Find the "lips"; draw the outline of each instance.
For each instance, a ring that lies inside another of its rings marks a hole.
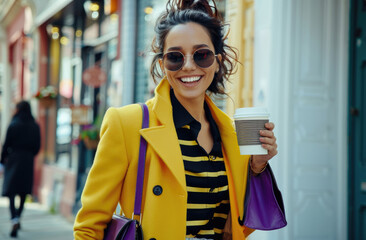
[[[201,78],[201,76],[194,76],[190,77],[184,77],[180,78],[180,82],[181,81],[184,83],[191,83],[199,81]]]

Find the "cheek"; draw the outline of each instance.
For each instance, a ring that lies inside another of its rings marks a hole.
[[[210,79],[209,88],[210,88],[215,85],[216,85],[215,77],[216,73],[217,68],[218,70],[218,66],[216,63],[213,67],[212,65],[212,69],[211,67],[210,70],[207,74]]]
[[[172,84],[173,83],[174,83],[173,79],[174,81],[174,73],[170,72],[171,71],[166,71],[165,73],[165,77],[166,76],[168,81],[170,84],[171,86]]]
[[[218,68],[218,65],[214,64],[214,65],[210,67],[208,72],[207,73],[207,74],[212,80],[215,76],[215,74]]]

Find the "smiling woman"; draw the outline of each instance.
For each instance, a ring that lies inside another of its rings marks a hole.
[[[250,155],[240,155],[239,147],[232,120],[215,105],[208,94],[224,94],[226,81],[235,67],[237,53],[224,42],[224,25],[217,12],[215,1],[201,0],[169,0],[166,9],[157,20],[155,28],[156,36],[152,44],[154,56],[150,72],[155,80],[161,80],[155,91],[155,97],[146,102],[150,113],[149,127],[141,130],[142,113],[139,105],[131,105],[120,108],[112,108],[107,111],[102,124],[100,140],[93,166],[90,172],[82,196],[82,207],[77,216],[74,227],[75,239],[102,239],[106,225],[110,220],[116,205],[120,203],[124,215],[131,216],[134,211],[134,199],[140,135],[147,141],[146,164],[147,171],[143,197],[141,226],[143,230],[144,239],[168,240],[173,239],[226,239],[244,240],[253,230],[243,225],[245,189]],[[251,165],[253,171],[259,173],[267,163],[277,152],[277,146],[273,131],[274,125],[270,122],[262,133],[260,140],[268,154],[259,159],[253,155]]]
[[[214,0],[212,8],[208,3],[206,7],[201,4],[208,1],[189,1],[185,2],[169,1],[166,7],[172,10],[165,13],[160,16],[155,27],[156,35],[152,44],[152,49],[155,54],[151,66],[151,75],[156,82],[162,78],[161,72],[157,63],[159,62],[160,67],[162,68],[160,61],[166,53],[165,45],[167,36],[173,28],[182,25],[189,23],[196,23],[203,27],[203,30],[210,40],[215,56],[221,55],[221,59],[218,63],[219,67],[215,73],[212,83],[207,90],[213,93],[225,94],[224,83],[232,73],[235,68],[237,60],[237,54],[235,50],[224,42],[224,29],[225,25],[219,15]],[[205,12],[212,17],[209,19],[206,18],[201,14]],[[182,40],[193,39],[184,34]],[[196,12],[187,11],[191,7],[196,10],[201,10]],[[181,50],[179,46],[170,50]],[[182,11],[172,11],[176,9],[178,9]],[[167,22],[168,19],[172,22]]]
[[[190,22],[189,23],[177,25],[172,28],[167,35],[164,48],[164,58],[159,60],[160,65],[168,80],[173,89],[175,95],[181,104],[185,105],[188,102],[196,103],[203,106],[204,98],[207,90],[213,81],[215,73],[219,71],[219,62],[221,59],[221,53],[216,56],[213,52],[215,50],[208,33],[202,25]],[[187,39],[191,39],[191,41],[187,41]],[[202,118],[203,115],[198,117]]]

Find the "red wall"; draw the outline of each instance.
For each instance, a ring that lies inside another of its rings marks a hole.
[[[35,162],[34,171],[35,171],[34,178],[33,194],[39,199],[41,199],[41,190],[42,186],[41,185],[42,173],[45,156],[46,128],[46,118],[47,110],[44,108],[39,108],[38,121],[40,125],[41,133],[41,149]],[[39,46],[36,46],[36,49],[39,49],[39,77],[38,82],[39,80],[38,86],[45,86],[47,82],[47,70],[48,48],[48,38],[46,29],[46,25],[41,25],[38,30],[40,39]]]
[[[9,53],[9,63],[11,67],[11,72],[10,80],[15,80],[18,87],[11,92],[11,97],[14,104],[18,101],[22,99],[24,92],[24,85],[23,81],[24,71],[23,55],[24,51],[24,31],[23,31],[25,19],[25,11],[23,8],[18,15],[7,27],[6,32],[7,30],[7,37]]]

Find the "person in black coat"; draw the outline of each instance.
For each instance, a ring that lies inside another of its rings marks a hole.
[[[4,180],[3,184],[2,195],[8,197],[12,223],[11,237],[16,237],[18,229],[20,228],[20,219],[23,209],[26,197],[26,194],[32,194],[34,166],[34,157],[39,152],[40,146],[40,130],[39,126],[35,121],[31,113],[31,108],[29,103],[25,101],[20,101],[16,106],[16,111],[7,130],[6,136],[1,155],[1,162],[4,166]],[[17,209],[15,206],[15,197],[20,196],[20,203]]]

